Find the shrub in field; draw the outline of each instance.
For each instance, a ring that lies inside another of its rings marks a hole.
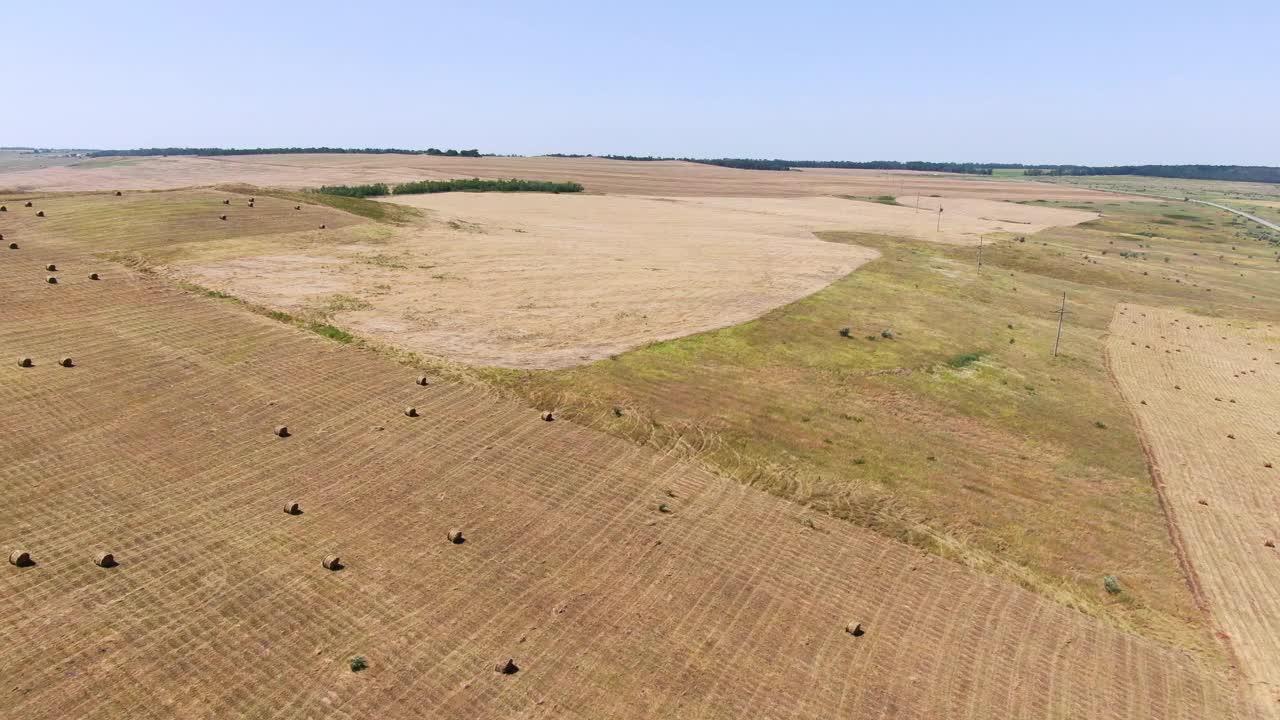
[[[360,672],[368,668],[367,660],[362,656],[356,656],[350,660],[349,665],[352,672]]]
[[[1121,588],[1116,577],[1109,575],[1104,577],[1104,586],[1107,592],[1111,594],[1118,594],[1121,592]]]

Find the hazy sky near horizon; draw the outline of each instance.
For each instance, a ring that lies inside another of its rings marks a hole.
[[[1099,164],[1194,163],[1280,165],[1280,0],[1204,3],[1113,0],[1109,2],[754,2],[333,2],[185,3],[148,1],[1,3],[4,108],[0,109],[0,145],[113,148],[180,146],[301,146],[478,148],[491,153],[577,153],[806,159],[978,161]]]

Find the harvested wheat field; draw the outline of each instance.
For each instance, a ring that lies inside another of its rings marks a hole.
[[[246,183],[259,186],[295,188],[335,184],[397,182],[464,177],[538,179],[581,182],[589,192],[646,195],[784,197],[827,195],[916,195],[1017,200],[1026,199],[1105,201],[1116,195],[1069,185],[998,180],[953,174],[886,171],[819,169],[783,172],[741,170],[680,161],[636,162],[595,158],[523,157],[434,157],[422,155],[294,154],[285,155],[95,158],[68,166],[0,171],[0,187],[24,192],[169,189],[225,183]]]
[[[1236,656],[1258,705],[1280,718],[1280,555],[1275,546],[1280,538],[1276,509],[1280,504],[1280,330],[1269,324],[1208,318],[1167,309],[1122,304],[1112,322],[1108,351],[1116,379],[1139,419],[1173,531],[1213,621]]]
[[[0,261],[0,294],[7,299],[0,348],[35,359],[32,368],[6,362],[0,389],[0,547],[27,551],[33,564],[0,572],[0,653],[12,671],[0,696],[0,716],[28,718],[555,717],[1236,718],[1234,685],[1202,660],[1112,628],[1047,599],[713,475],[688,463],[566,422],[543,422],[536,411],[474,387],[441,381],[419,386],[414,369],[247,312],[234,304],[181,291],[162,278],[112,264],[96,282],[86,276],[104,265],[81,240],[32,232],[23,219],[23,250]],[[40,268],[56,262],[65,281],[47,286]]]
[[[324,320],[406,350],[483,366],[554,369],[597,360],[644,344],[740,323],[816,291],[878,255],[868,248],[819,241],[814,231],[850,229],[970,245],[983,236],[1030,232],[1092,220],[1096,213],[976,199],[948,199],[941,225],[927,204],[921,209],[833,198],[663,198],[534,194],[512,195],[468,193],[396,197],[397,204],[372,205],[396,212],[401,203],[423,210],[423,216],[393,227],[308,203],[295,212],[295,199],[261,195],[251,210],[245,192],[197,191],[51,196],[40,201],[51,210],[44,224],[22,216],[20,230],[38,237],[75,238],[100,252],[128,253],[179,278],[276,309]]]

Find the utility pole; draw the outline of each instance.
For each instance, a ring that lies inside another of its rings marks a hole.
[[[1054,312],[1059,315],[1059,320],[1053,355],[1054,357],[1058,356],[1060,340],[1062,332],[1063,323],[1065,316],[1070,312],[1065,309],[1066,301],[1066,291],[1064,291],[1060,310]]]
[[[980,235],[979,239],[979,243],[977,253],[977,267],[980,269],[982,266],[983,238],[983,236]]]
[[[920,195],[918,189],[915,205],[915,213],[918,214],[919,208]]]
[[[937,222],[937,231],[940,232],[940,225],[943,209],[941,204],[938,211]]]

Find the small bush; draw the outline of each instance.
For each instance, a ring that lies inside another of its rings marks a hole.
[[[368,668],[367,660],[362,656],[356,656],[349,661],[349,665],[352,672],[360,672]]]
[[[859,457],[852,460],[854,465],[864,465],[866,462],[865,458]]]
[[[353,342],[356,338],[349,333],[331,325],[318,323],[311,323],[306,326],[311,331],[328,338],[345,344]]]
[[[956,355],[950,358],[945,363],[952,368],[963,368],[976,362],[982,358],[985,353],[980,352],[973,352]]]
[[[1104,577],[1104,587],[1109,594],[1118,594],[1121,592],[1121,588],[1116,577],[1111,575],[1109,575]]]
[[[841,337],[848,338],[851,336],[851,327],[843,327],[839,329],[839,334]]]
[[[1107,426],[1104,422],[1100,421],[1095,421],[1094,426],[1099,429],[1105,429],[1108,427]]]
[[[891,329],[885,329],[881,331],[880,336],[886,339],[894,339],[894,334]]]

